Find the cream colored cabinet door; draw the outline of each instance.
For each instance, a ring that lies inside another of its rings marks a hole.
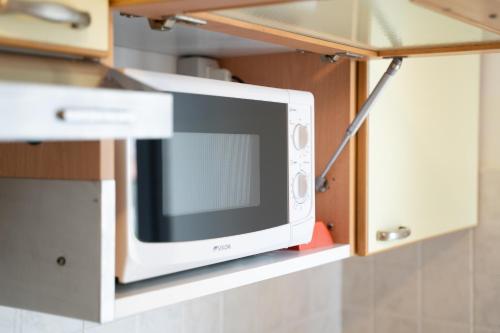
[[[84,1],[72,0],[4,0],[0,2],[0,45],[14,47],[28,48],[35,49],[96,57],[106,57],[109,46],[109,6],[107,0],[88,0]],[[71,14],[77,16],[87,14],[90,20],[89,24],[76,28],[69,23],[52,22],[36,16],[54,17],[67,16],[67,10],[71,10]],[[55,9],[54,5],[62,5],[67,7],[61,11],[61,7]],[[22,3],[22,9],[19,5],[15,3]],[[30,7],[30,3],[37,6]],[[31,12],[30,16],[25,12]]]
[[[359,145],[360,151],[359,198],[357,241],[357,253],[364,255],[386,250],[401,245],[477,225],[478,179],[478,166],[480,59],[478,55],[454,56],[404,59],[402,67],[373,106],[367,127],[361,135]],[[367,83],[370,92],[386,68],[389,60],[369,61],[367,72]]]

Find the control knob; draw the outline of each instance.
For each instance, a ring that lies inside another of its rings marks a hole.
[[[298,124],[294,127],[293,134],[293,141],[294,145],[297,150],[300,150],[306,147],[308,143],[308,137],[309,131],[307,126],[302,124]]]
[[[297,203],[301,204],[305,202],[307,197],[308,191],[309,186],[308,181],[306,174],[302,171],[299,171],[294,178],[292,186],[293,190],[293,195],[294,199]]]

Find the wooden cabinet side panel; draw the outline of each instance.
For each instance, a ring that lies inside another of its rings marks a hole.
[[[285,53],[280,54],[226,58],[221,60],[222,67],[227,68],[247,83],[275,87],[309,91],[313,93],[315,98],[315,110],[316,174],[320,173],[341,140],[347,126],[354,114],[354,96],[351,83],[354,79],[354,64],[348,61],[343,61],[337,64],[328,64],[321,62],[319,55],[304,53]],[[316,218],[327,223],[334,223],[333,231],[334,241],[338,243],[352,243],[353,239],[354,217],[354,186],[353,182],[355,169],[353,161],[354,146],[350,145],[336,163],[328,176],[331,188],[327,192],[316,195]]]
[[[87,142],[46,142],[34,145],[26,143],[0,143],[0,177],[17,178],[28,178],[89,180],[114,179],[114,152],[113,141],[91,141]]]
[[[367,236],[367,207],[368,203],[367,196],[367,188],[368,184],[367,180],[368,146],[367,142],[368,134],[368,118],[360,129],[357,135],[356,143],[357,147],[356,153],[357,157],[356,180],[356,212],[355,233],[356,243],[355,250],[357,255],[366,255],[368,251]],[[359,62],[357,65],[357,78],[356,82],[357,88],[357,110],[359,110],[366,99],[368,95],[367,62]]]

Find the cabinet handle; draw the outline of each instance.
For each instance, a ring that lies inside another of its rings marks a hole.
[[[399,226],[396,230],[384,231],[378,231],[377,234],[377,240],[380,241],[391,241],[404,239],[410,236],[411,234],[411,229],[408,228],[403,226]]]
[[[66,5],[54,2],[33,2],[18,0],[0,0],[0,14],[7,14],[18,13],[27,15],[51,22],[60,23],[66,23],[70,24],[72,28],[79,29],[88,27],[91,22],[91,15],[87,12],[77,10]]]

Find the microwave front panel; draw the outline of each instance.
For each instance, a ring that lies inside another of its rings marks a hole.
[[[288,138],[287,104],[234,98],[178,93],[174,93],[174,137],[167,140],[157,140],[137,141],[137,199],[138,212],[137,235],[142,242],[170,242],[199,240],[237,235],[271,228],[288,223]]]

